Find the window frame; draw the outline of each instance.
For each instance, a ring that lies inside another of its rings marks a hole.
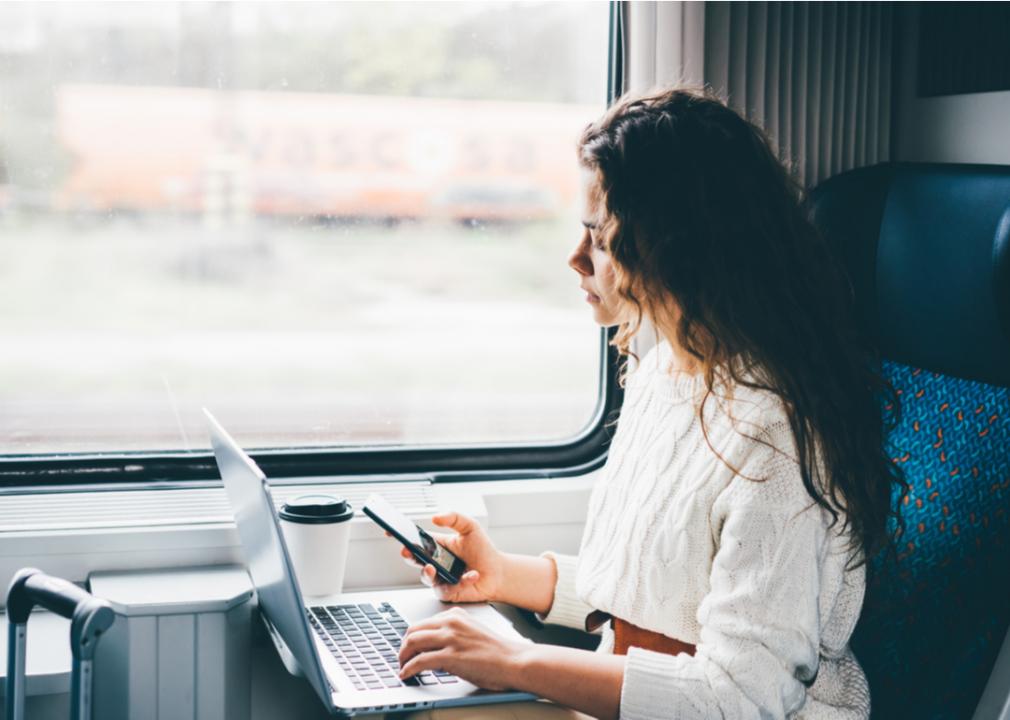
[[[548,443],[475,444],[462,446],[442,445],[378,445],[360,444],[321,448],[283,448],[254,450],[249,453],[271,481],[305,483],[305,479],[387,475],[405,475],[428,478],[434,482],[454,482],[472,480],[563,477],[584,474],[602,466],[606,459],[615,418],[624,396],[618,380],[620,357],[609,342],[616,330],[603,328],[600,332],[600,366],[597,405],[591,420],[584,430],[570,440]],[[165,452],[79,453],[0,456],[0,495],[19,492],[101,489],[200,487],[220,485],[214,456],[210,450],[199,452]],[[618,0],[611,0],[609,10],[607,102],[608,106],[623,92],[625,63],[624,10]]]

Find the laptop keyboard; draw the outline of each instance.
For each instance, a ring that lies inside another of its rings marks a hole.
[[[379,690],[404,686],[421,686],[457,683],[459,678],[441,670],[425,671],[403,681],[398,678],[399,667],[398,656],[402,638],[409,624],[386,602],[377,607],[366,603],[310,607],[308,615],[313,629],[321,638],[342,669],[358,690]]]

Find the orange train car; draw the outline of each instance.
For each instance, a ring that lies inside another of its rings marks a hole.
[[[435,217],[459,219],[518,220],[548,218],[573,201],[579,182],[573,148],[578,132],[600,109],[582,105],[273,92],[225,92],[190,88],[77,85],[60,87],[57,96],[58,137],[70,157],[70,170],[55,201],[62,210],[115,210],[247,213],[274,215],[392,219]]]

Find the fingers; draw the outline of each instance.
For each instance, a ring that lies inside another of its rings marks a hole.
[[[398,656],[401,666],[405,665],[409,660],[421,653],[440,650],[446,648],[450,639],[450,633],[446,628],[436,627],[428,629],[421,629],[414,627],[405,635]]]
[[[469,570],[463,574],[460,578],[460,584],[472,584],[477,582],[480,578],[478,570]]]
[[[434,581],[433,589],[441,601],[445,602],[471,602],[475,600],[483,598],[473,594],[471,590],[481,577],[477,571],[469,571],[461,576],[459,582],[455,584],[447,583],[436,577]]]
[[[452,664],[453,655],[460,649],[455,641],[464,636],[467,625],[473,621],[467,612],[457,606],[437,614],[411,626],[404,636],[398,659],[401,666],[400,677],[405,678],[426,670],[444,669],[452,671],[447,665]]]
[[[448,527],[463,535],[473,532],[477,527],[476,523],[470,518],[455,512],[450,512],[437,515],[432,518],[432,522],[436,525],[444,527]]]
[[[431,532],[430,535],[435,541],[444,546],[455,546],[458,540],[461,536],[456,533],[447,533]]]
[[[413,657],[407,664],[402,666],[399,673],[400,679],[404,679],[415,675],[426,670],[434,670],[443,669],[449,658],[449,653],[445,651],[433,651],[422,653]]]
[[[422,569],[420,579],[423,584],[434,589],[441,600],[453,602],[457,600],[462,589],[476,583],[480,577],[479,573],[474,570],[468,571],[461,576],[459,582],[455,584],[451,584],[442,580],[433,565],[427,564]],[[410,561],[416,567],[420,566],[414,561]]]

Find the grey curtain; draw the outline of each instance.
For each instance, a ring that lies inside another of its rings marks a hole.
[[[797,177],[808,187],[842,171],[890,159],[893,7],[888,3],[837,3],[711,2],[705,4],[704,35],[704,81],[728,101],[730,105],[765,128],[778,147],[781,157],[792,166]]]
[[[764,127],[801,183],[809,187],[838,172],[890,159],[892,101],[893,7],[890,3],[662,2],[625,2],[624,6],[628,52],[624,81],[627,90],[642,91],[657,86],[706,84],[747,117]]]

